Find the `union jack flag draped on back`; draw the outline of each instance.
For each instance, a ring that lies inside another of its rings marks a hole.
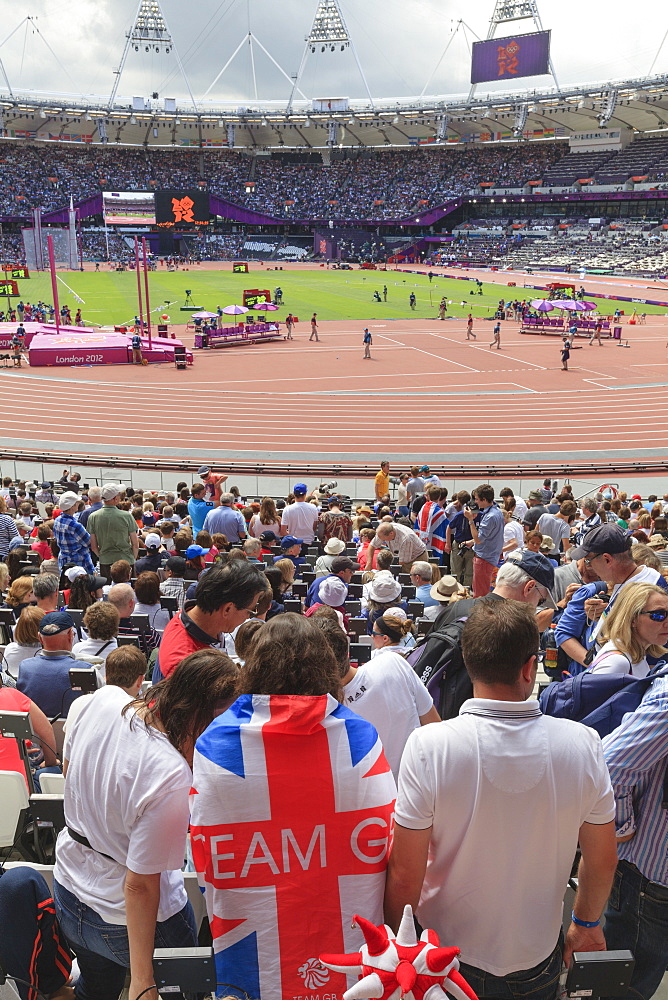
[[[422,507],[418,515],[416,525],[419,537],[433,552],[434,556],[442,557],[444,551],[447,527],[449,522],[442,507],[432,501],[427,501]]]
[[[354,980],[322,968],[318,961],[319,952],[357,950],[361,944],[360,931],[351,927],[353,914],[361,910],[376,922],[381,922],[389,830],[395,795],[394,781],[375,728],[329,696],[292,696],[244,695],[211,724],[195,745],[191,813],[193,857],[205,894],[216,957],[217,980],[245,990],[253,1000],[272,1000],[325,994],[336,1000]]]

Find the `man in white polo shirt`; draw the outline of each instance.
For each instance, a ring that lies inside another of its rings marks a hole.
[[[535,680],[539,635],[533,609],[519,602],[481,599],[467,621],[462,636],[463,658],[474,685],[474,697],[463,704],[458,718],[413,731],[407,742],[400,766],[393,847],[388,872],[385,912],[387,922],[397,929],[405,903],[412,904],[422,925],[436,930],[442,941],[456,942],[461,950],[461,973],[480,997],[530,996],[532,1000],[554,1000],[562,961],[562,900],[579,841],[582,854],[578,890],[563,953],[567,963],[573,951],[606,950],[600,921],[616,867],[613,794],[598,734],[579,723],[545,717],[531,697]]]
[[[293,492],[295,497],[295,502],[285,507],[281,515],[281,524],[280,531],[281,537],[292,535],[302,539],[304,545],[311,545],[314,540],[319,514],[318,508],[306,500],[307,488],[306,484],[299,483],[294,486]]]

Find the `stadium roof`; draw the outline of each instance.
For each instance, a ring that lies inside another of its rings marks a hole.
[[[544,141],[607,128],[623,128],[634,134],[668,133],[668,76],[663,76],[566,88],[476,95],[472,101],[460,97],[434,96],[415,99],[349,100],[343,97],[330,101],[294,102],[290,110],[286,103],[246,102],[243,106],[203,101],[191,104],[139,98],[117,98],[111,108],[104,98],[79,99],[66,95],[38,93],[0,93],[0,133],[8,138],[116,143],[135,146],[232,147],[249,151],[375,147],[393,148],[436,143],[507,141],[514,139]]]

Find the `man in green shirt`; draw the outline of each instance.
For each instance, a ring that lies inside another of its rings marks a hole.
[[[132,565],[135,561],[138,551],[137,524],[129,512],[117,508],[119,497],[124,488],[118,484],[108,483],[100,490],[104,506],[90,515],[87,525],[90,536],[91,549],[99,557],[99,571],[109,582],[111,578],[111,565],[118,560],[126,560]]]

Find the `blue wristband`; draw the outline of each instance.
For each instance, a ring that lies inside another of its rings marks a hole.
[[[588,921],[582,920],[576,917],[574,910],[573,910],[571,915],[573,924],[574,923],[578,926],[588,928],[592,928],[596,927],[600,925],[600,918],[595,921]]]

